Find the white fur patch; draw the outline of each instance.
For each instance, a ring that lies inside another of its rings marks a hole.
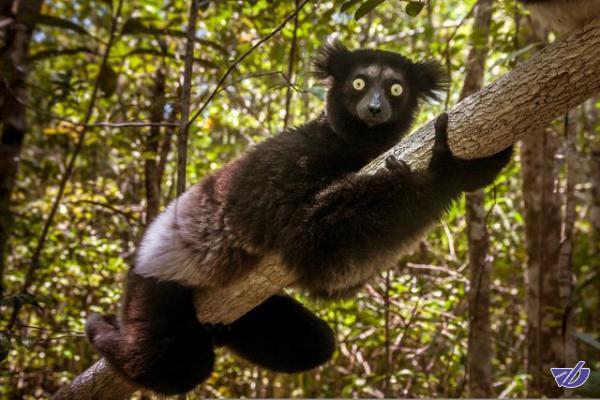
[[[380,73],[381,68],[377,65],[370,65],[366,70],[366,75],[372,78],[378,77]]]
[[[185,247],[178,231],[175,227],[175,217],[178,200],[174,200],[165,211],[156,218],[147,230],[138,251],[134,271],[143,276],[156,278],[162,280],[176,281],[182,284],[197,285],[202,282],[202,278],[199,274],[201,269],[198,265],[199,261],[189,248]]]

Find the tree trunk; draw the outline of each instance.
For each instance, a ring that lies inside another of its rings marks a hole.
[[[527,335],[527,371],[532,377],[528,389],[528,397],[560,397],[562,392],[548,372],[550,367],[563,367],[564,361],[558,356],[564,346],[555,340],[562,338],[561,326],[562,316],[558,299],[558,249],[560,245],[560,232],[561,222],[559,194],[557,190],[558,168],[556,161],[556,154],[560,141],[554,132],[541,128],[537,134],[530,135],[523,139],[521,146],[521,155],[527,256],[526,285]]]
[[[191,0],[190,5],[188,21],[188,25],[186,29],[186,39],[183,80],[180,105],[181,109],[180,124],[177,141],[177,196],[181,195],[185,191],[186,185],[186,176],[187,160],[188,140],[191,92],[192,80],[194,49],[196,34],[197,17],[199,10],[199,0]]]
[[[0,145],[0,298],[2,297],[7,244],[12,216],[10,212],[10,200],[17,171],[20,153],[27,129],[26,120],[26,110],[21,101],[26,98],[26,69],[24,63],[27,55],[30,39],[34,28],[36,17],[40,12],[43,0],[30,0],[26,1],[0,0],[0,21],[13,21],[0,28],[0,58],[6,60],[2,78],[0,82],[0,126],[1,130]]]
[[[563,308],[562,325],[562,332],[564,351],[564,366],[572,366],[577,363],[576,344],[576,321],[572,301],[575,283],[573,278],[574,274],[572,261],[573,253],[575,226],[577,218],[576,206],[577,202],[576,187],[578,174],[577,169],[580,159],[576,144],[579,130],[575,112],[570,111],[565,119],[565,149],[566,179],[564,199],[564,218],[558,260],[558,294]],[[570,391],[567,395],[571,395]]]
[[[572,112],[572,118],[565,117],[567,180],[565,192],[564,219],[562,213],[563,199],[560,193],[560,167],[558,154],[561,138],[555,131],[539,128],[541,135],[529,135],[522,141],[521,154],[523,181],[523,190],[527,258],[526,282],[527,348],[526,367],[532,378],[528,385],[528,396],[560,397],[564,391],[556,385],[554,379],[548,372],[550,368],[573,365],[575,356],[574,320],[570,302],[573,288],[571,261],[573,231],[576,217],[575,210],[575,162],[576,154],[575,141],[576,129]],[[536,42],[543,38],[533,33],[527,41]]]
[[[491,361],[492,355],[489,306],[490,302],[490,273],[491,265],[488,259],[489,238],[486,226],[485,196],[483,189],[466,195],[466,214],[470,278],[469,291],[469,331],[467,375],[468,379],[469,397],[488,398],[493,394]],[[475,16],[471,41],[471,48],[469,53],[464,82],[460,98],[462,99],[480,90],[483,84],[486,58],[487,58],[489,30],[493,8],[493,0],[480,0],[475,11]]]
[[[579,29],[571,32],[552,45],[537,53],[531,60],[520,64],[508,74],[479,92],[459,103],[450,111],[449,142],[453,151],[460,157],[477,157],[494,154],[520,139],[537,126],[542,126],[587,99],[600,92],[600,27],[600,21],[594,21]],[[196,306],[200,320],[211,323],[219,322],[228,323],[236,319],[272,295],[293,284],[295,278],[283,268],[276,255],[270,255],[263,260],[254,272],[242,281],[217,291],[196,293]],[[113,394],[118,386],[123,399],[129,396],[133,389],[123,384],[101,361],[84,373],[86,386],[79,385],[79,378],[56,394],[55,399],[88,397],[91,389],[100,394],[102,384],[109,381]],[[434,137],[433,120],[416,131],[410,138],[394,147],[390,152],[408,163],[415,169],[426,166],[431,155],[431,147]],[[363,169],[362,173],[373,173],[383,166],[384,155]]]
[[[145,169],[146,209],[146,226],[158,215],[160,209],[161,189],[161,172],[159,169],[159,156],[160,126],[154,125],[150,127],[146,140]],[[163,65],[156,71],[155,78],[155,83],[150,114],[150,121],[153,123],[159,123],[163,121],[163,117],[165,102],[165,71]]]

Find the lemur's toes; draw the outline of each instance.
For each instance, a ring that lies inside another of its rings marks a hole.
[[[391,171],[394,170],[402,170],[408,172],[410,172],[410,168],[408,164],[402,160],[396,158],[395,156],[390,155],[385,158],[385,165],[387,169]]]
[[[92,313],[87,317],[85,325],[85,331],[86,335],[91,342],[93,342],[95,337],[103,332],[117,330],[118,328],[118,324],[115,316],[104,316],[100,314],[96,313]]]

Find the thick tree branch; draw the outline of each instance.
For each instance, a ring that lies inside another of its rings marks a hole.
[[[600,91],[600,19],[567,35],[541,51],[527,62],[521,63],[507,75],[475,94],[462,101],[450,110],[449,142],[452,149],[460,157],[478,157],[492,154],[514,143],[537,126],[542,126]],[[205,322],[231,322],[272,295],[293,284],[294,278],[281,267],[276,256],[265,257],[258,269],[243,281],[216,292],[199,292],[195,298],[199,319]],[[134,389],[121,381],[101,360],[56,394],[55,399],[95,398],[102,399],[127,398]],[[408,139],[390,151],[406,161],[414,168],[421,168],[427,165],[433,140],[433,123],[429,122],[420,128]],[[365,168],[361,173],[372,173],[383,166],[382,157]]]

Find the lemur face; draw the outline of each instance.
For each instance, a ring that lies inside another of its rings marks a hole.
[[[332,125],[339,130],[365,132],[364,127],[368,130],[382,126],[389,126],[391,131],[405,130],[410,123],[421,99],[438,99],[438,92],[444,88],[446,75],[442,67],[433,61],[414,62],[398,53],[380,50],[364,49],[350,51],[338,42],[322,47],[314,62],[314,72],[316,77],[330,84],[327,99],[327,117]]]
[[[369,126],[373,126],[388,122],[401,109],[406,106],[408,93],[403,72],[390,66],[375,64],[365,66],[358,66],[348,76],[343,86],[343,94],[348,112],[352,114]]]

